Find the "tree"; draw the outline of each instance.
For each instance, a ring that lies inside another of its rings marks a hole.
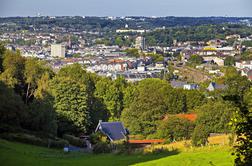
[[[26,128],[30,130],[41,132],[48,136],[56,136],[57,134],[57,127],[58,129],[57,122],[56,113],[53,106],[54,104],[54,99],[51,93],[52,93],[51,86],[50,88],[49,83],[51,79],[51,75],[46,72],[41,77],[37,82],[37,88],[34,93],[34,98],[32,102],[28,104],[29,110],[28,112],[29,114],[26,124]]]
[[[134,99],[131,104],[129,104],[128,108],[124,108],[123,112],[122,113],[121,119],[132,134],[141,134],[146,136],[152,134],[156,131],[157,127],[157,121],[159,121],[168,109],[165,99],[170,88],[167,82],[159,79],[147,79],[140,81],[136,88],[136,92],[133,97]]]
[[[205,127],[203,128],[209,133],[226,133],[231,131],[231,127],[227,124],[230,122],[233,115],[238,109],[238,108],[234,106],[231,102],[225,101],[210,101],[196,109],[196,111],[198,115],[198,117],[196,121],[196,125],[200,125]]]
[[[194,130],[192,136],[192,145],[195,146],[199,146],[206,145],[208,143],[208,139],[209,133],[205,128],[204,125],[197,125]]]
[[[57,136],[57,123],[56,114],[53,107],[53,101],[49,98],[51,97],[49,94],[42,99],[37,98],[33,100],[33,102],[29,104],[28,118],[27,119],[25,123],[26,123],[26,129],[27,129],[38,132],[43,133],[44,136]]]
[[[190,139],[194,128],[194,124],[192,121],[182,118],[177,117],[173,115],[168,115],[167,119],[160,121],[160,124],[157,129],[157,134],[158,138],[163,138],[172,141],[177,140]]]
[[[131,83],[128,83],[127,86],[123,91],[124,95],[123,100],[123,106],[124,108],[128,108],[133,101],[134,103],[135,98],[137,95],[136,96],[137,90],[136,85]]]
[[[4,83],[13,88],[14,88],[15,92],[22,96],[23,96],[24,92],[25,83],[24,76],[25,62],[25,58],[22,57],[19,52],[6,51],[4,55],[3,66],[4,71],[1,74],[1,79]]]
[[[120,77],[113,81],[107,78],[104,78],[98,81],[96,85],[96,91],[95,93],[98,98],[102,99],[102,100],[106,106],[106,107],[109,112],[110,116],[110,120],[114,121],[119,119],[121,115],[121,112],[123,108],[123,90],[126,85],[125,79]]]
[[[186,90],[184,91],[186,98],[186,104],[187,110],[192,110],[197,107],[203,105],[205,101],[205,97],[203,93],[201,91],[197,90]]]
[[[231,56],[227,56],[229,57],[225,58],[224,63],[225,66],[233,66],[235,63],[235,58]]]
[[[139,57],[140,56],[138,52],[138,49],[132,48],[131,49],[127,49],[123,52],[126,52],[128,56],[135,57]]]
[[[26,107],[23,102],[21,97],[18,95],[14,93],[13,89],[10,88],[1,81],[0,82],[0,125],[1,126],[6,126],[2,128],[0,130],[7,130],[5,127],[8,125],[12,126],[21,127],[22,123],[25,121],[26,113]]]
[[[27,85],[25,97],[25,102],[26,104],[30,101],[31,97],[34,97],[34,94],[38,86],[38,82],[45,73],[46,73],[52,77],[53,73],[51,69],[50,68],[46,66],[45,62],[37,60],[37,59],[32,58],[28,58],[27,60],[26,58],[24,74],[25,82]]]
[[[251,143],[252,137],[252,89],[250,89],[244,96],[243,107],[240,108],[240,110],[235,112],[235,116],[232,120],[232,125],[233,123],[234,130],[237,136],[235,149],[236,149],[235,153],[236,155],[235,164],[241,166],[247,166],[252,165],[252,141]]]
[[[115,44],[121,47],[123,45],[123,41],[121,37],[119,35],[117,38],[116,36],[115,43]]]
[[[3,70],[3,61],[4,55],[6,50],[3,43],[1,41],[0,43],[0,74]]]
[[[87,99],[87,109],[89,113],[90,119],[89,123],[90,123],[89,127],[87,128],[87,132],[92,131],[93,131],[99,120],[105,120],[105,122],[108,118],[108,113],[104,103],[102,99],[95,95],[96,91],[96,85],[101,79],[101,78],[93,74],[87,72],[83,69],[81,65],[77,64],[74,64],[63,68],[58,72],[57,76],[60,77],[65,78],[69,78],[76,82],[85,86],[86,87]]]
[[[188,61],[192,64],[193,64],[197,65],[202,64],[203,60],[203,58],[201,56],[194,54],[192,55],[191,55]]]
[[[250,88],[251,84],[251,83],[245,76],[241,76],[240,73],[237,72],[235,68],[231,67],[227,67],[225,72],[224,83],[228,88],[225,89],[223,96],[224,100],[228,100],[234,102],[239,108],[242,104],[242,100],[245,93]]]
[[[167,97],[165,99],[166,104],[168,108],[167,112],[171,114],[183,113],[187,112],[187,103],[186,96],[183,89],[176,89],[170,88],[168,92],[167,90]]]
[[[52,93],[55,98],[54,106],[56,111],[58,115],[58,131],[60,135],[66,133],[71,133],[75,134],[87,132],[89,128],[91,123],[90,116],[90,112],[89,108],[91,107],[89,102],[89,95],[92,88],[89,81],[89,77],[86,73],[81,67],[80,65],[76,64],[74,65],[68,66],[61,69],[58,74],[54,77],[50,84],[52,88]]]
[[[251,50],[247,50],[241,53],[241,60],[251,60],[252,58],[252,51]]]
[[[145,56],[147,56],[152,57],[153,61],[156,62],[164,61],[164,59],[163,55],[159,54],[150,53]]]
[[[87,108],[87,100],[88,96],[87,92],[86,87],[85,85],[73,80],[69,77],[62,77],[56,76],[52,81],[51,85],[53,90],[53,95],[55,98],[54,106],[56,113],[57,111],[58,119],[58,131],[60,135],[64,134],[65,133],[69,133],[73,134],[84,133],[87,131],[90,124],[90,116],[89,112]]]

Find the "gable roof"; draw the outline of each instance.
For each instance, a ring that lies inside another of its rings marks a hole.
[[[180,118],[184,118],[194,122],[197,118],[197,114],[192,113],[190,114],[177,114],[176,116]]]
[[[99,122],[95,131],[96,133],[99,130],[100,131],[110,139],[110,141],[114,141],[118,140],[125,139],[125,137],[128,133],[121,122]]]
[[[151,139],[149,140],[129,140],[128,142],[132,144],[147,144],[158,143],[162,143],[166,141],[163,139]]]
[[[187,82],[178,81],[172,80],[170,83],[173,88],[183,88],[186,83]]]
[[[208,87],[207,90],[212,91],[216,89],[221,90],[225,89],[227,86],[223,84],[218,84],[214,82],[211,82]]]

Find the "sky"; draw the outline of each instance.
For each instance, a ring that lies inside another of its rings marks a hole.
[[[252,0],[0,0],[0,17],[19,16],[35,16],[39,13],[45,16],[192,16],[196,17],[205,16],[223,16],[252,17]]]

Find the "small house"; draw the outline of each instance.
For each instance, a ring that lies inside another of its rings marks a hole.
[[[222,84],[218,84],[214,82],[211,82],[207,88],[208,91],[220,90],[224,90],[226,87],[226,85]]]
[[[123,126],[122,122],[104,122],[100,121],[97,126],[95,132],[100,132],[108,138],[111,142],[121,140],[126,139],[128,134],[129,134],[128,130]]]

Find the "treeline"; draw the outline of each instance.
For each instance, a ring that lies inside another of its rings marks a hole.
[[[252,35],[252,28],[244,25],[230,24],[203,24],[205,25],[189,26],[184,26],[168,27],[165,29],[160,29],[149,32],[144,33],[143,35],[146,39],[146,44],[149,46],[171,46],[174,40],[180,42],[193,41],[197,42],[198,41],[208,41],[214,39],[225,39],[225,37],[229,35],[238,34],[242,37],[246,37]],[[104,33],[101,39],[97,40],[96,43],[99,44],[112,45],[125,46],[129,47],[133,45],[138,34],[134,33],[126,33],[126,37],[124,33],[122,34],[114,34]],[[225,45],[232,45],[235,41],[233,39],[229,39]],[[249,46],[252,44],[249,42],[243,42],[244,46]]]
[[[99,120],[108,121],[122,121],[129,130],[131,134],[141,135],[147,138],[163,138],[170,142],[175,140],[192,139],[193,145],[197,146],[206,144],[209,133],[226,133],[235,132],[238,138],[239,147],[237,149],[237,161],[242,163],[251,161],[251,150],[252,144],[250,140],[252,139],[251,130],[252,126],[251,107],[252,95],[251,84],[246,77],[242,77],[235,69],[230,67],[226,68],[225,76],[217,81],[223,83],[228,87],[223,91],[210,92],[194,90],[190,91],[181,89],[173,89],[167,80],[155,79],[146,79],[137,83],[127,83],[124,78],[118,78],[114,80],[102,77],[86,72],[81,65],[76,64],[64,67],[58,73],[54,73],[47,63],[43,61],[31,58],[23,58],[19,52],[6,51],[1,44],[0,51],[1,70],[0,79],[0,133],[19,132],[31,133],[45,137],[62,137],[66,138],[66,134],[78,136],[85,134],[89,134],[93,132]],[[198,115],[196,121],[183,117],[184,113],[189,113]]]
[[[245,37],[251,35],[251,30],[252,28],[244,25],[220,24],[222,25],[207,24],[209,25],[202,25],[186,27],[179,27],[167,28],[163,30],[158,30],[148,33],[145,34],[146,39],[146,43],[151,46],[157,45],[164,46],[170,46],[173,44],[173,40],[176,40],[180,42],[191,41],[208,41],[212,39],[226,39],[224,38],[228,35],[237,34],[241,35],[241,37]],[[233,41],[228,41],[232,44]]]
[[[42,28],[46,25],[49,27],[54,27],[58,26],[60,27],[64,27],[70,30],[72,29],[85,30],[92,30],[94,29],[106,31],[122,28],[127,24],[128,24],[130,28],[138,28],[140,27],[144,29],[152,29],[161,27],[165,26],[166,27],[198,26],[199,25],[214,24],[235,23],[240,23],[240,19],[252,19],[250,18],[228,17],[197,17],[199,18],[193,17],[160,17],[156,18],[140,17],[130,17],[134,19],[119,19],[113,20],[102,17],[86,17],[84,18],[79,16],[71,17],[64,16],[60,17],[52,18],[44,16],[46,17],[18,17],[0,18],[0,23],[14,23],[18,25],[15,29],[12,25],[13,30],[34,30],[28,26],[32,25],[36,28]]]

